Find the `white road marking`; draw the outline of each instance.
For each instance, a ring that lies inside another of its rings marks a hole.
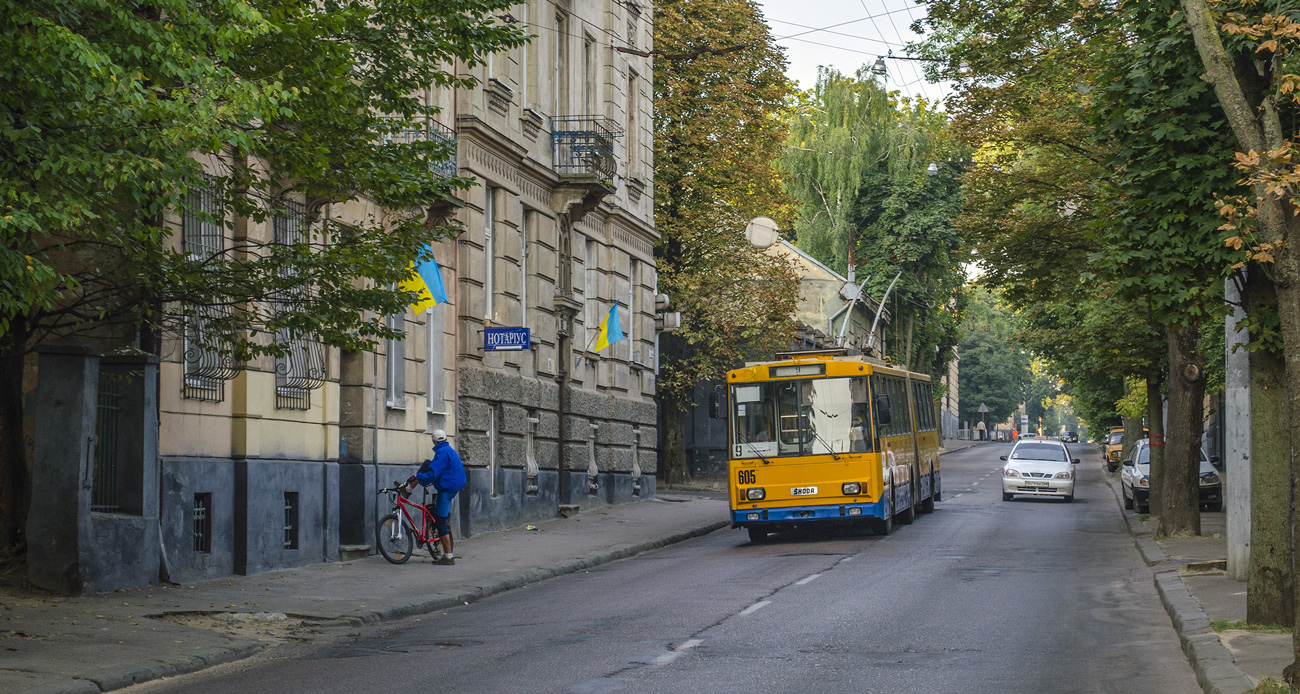
[[[749,615],[770,604],[771,604],[771,601],[760,601],[749,606],[737,614],[742,615]]]
[[[653,660],[651,664],[655,666],[665,665],[672,662],[683,655],[687,651],[703,643],[701,639],[690,639],[677,646],[674,650],[659,656]]]
[[[807,584],[818,578],[823,574],[820,573],[816,573],[802,579],[794,583],[794,585],[802,586]]]
[[[956,494],[952,497],[954,500],[958,498],[963,494],[959,493],[957,494]]]

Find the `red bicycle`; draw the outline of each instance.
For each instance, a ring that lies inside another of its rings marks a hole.
[[[379,490],[377,494],[388,494],[393,508],[392,512],[381,519],[376,529],[376,543],[380,553],[389,563],[402,564],[409,560],[416,544],[426,547],[435,561],[441,558],[444,552],[432,511],[429,507],[429,496],[427,488],[424,489],[423,504],[418,504],[410,500],[415,484],[412,480],[406,483],[394,482],[394,487]],[[417,513],[421,522],[416,523],[413,513]]]

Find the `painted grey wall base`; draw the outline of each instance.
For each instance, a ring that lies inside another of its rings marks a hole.
[[[337,559],[338,535],[338,462],[247,460],[235,460],[234,571],[245,575],[270,570]],[[288,493],[297,494],[297,520],[295,528],[286,519],[286,497]]]
[[[201,458],[171,458],[163,460],[163,542],[171,581],[184,582],[271,570],[337,560],[339,540],[339,465],[332,461]],[[210,495],[207,551],[203,551],[196,536],[195,508],[197,495]],[[285,492],[297,493],[296,549],[286,548]]]
[[[234,461],[227,459],[201,458],[164,458],[162,465],[162,538],[169,578],[172,582],[189,582],[226,576],[234,573],[235,494]],[[196,494],[210,494],[208,553],[196,550],[194,511]]]

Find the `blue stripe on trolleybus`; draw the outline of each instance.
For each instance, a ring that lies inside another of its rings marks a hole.
[[[733,524],[744,525],[751,523],[794,522],[803,522],[815,520],[853,520],[865,518],[882,518],[884,505],[878,502],[842,504],[733,510]],[[748,520],[749,513],[759,513],[761,517],[757,520]],[[852,508],[863,509],[859,515],[849,515]]]

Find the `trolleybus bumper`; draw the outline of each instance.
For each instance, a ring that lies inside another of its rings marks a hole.
[[[883,519],[885,506],[882,502],[856,503],[808,506],[732,510],[733,528],[746,527],[753,525],[791,524],[827,521],[852,521],[870,518]]]

